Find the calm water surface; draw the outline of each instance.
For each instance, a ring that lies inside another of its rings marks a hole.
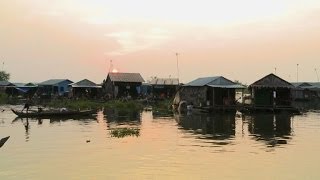
[[[280,115],[259,115],[245,116],[240,114],[214,115],[210,116],[197,114],[164,118],[155,116],[150,112],[137,113],[130,117],[113,114],[105,116],[102,111],[94,119],[44,119],[40,120],[32,119],[15,119],[15,115],[9,111],[9,107],[0,107],[5,108],[6,112],[0,112],[0,138],[12,136],[0,150],[0,179],[156,179],[320,179],[319,165],[320,161],[320,113],[312,112],[300,116]],[[110,134],[111,129],[123,127],[140,128],[140,137],[112,138]]]

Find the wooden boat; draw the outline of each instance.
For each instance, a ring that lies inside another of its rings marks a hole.
[[[13,110],[15,109],[11,109],[13,113],[17,115],[18,117],[25,118],[37,118],[54,117],[67,117],[84,116],[89,116],[95,114],[96,112],[95,110],[91,110],[75,111],[71,110],[61,111],[57,110],[51,111],[33,112],[27,112],[29,113]]]
[[[9,135],[8,137],[2,138],[0,141],[0,148],[5,144],[10,137]]]

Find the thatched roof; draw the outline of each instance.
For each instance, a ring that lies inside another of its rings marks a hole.
[[[294,86],[290,83],[275,75],[271,73],[272,74],[270,74],[255,82],[248,87],[250,88],[294,88]]]

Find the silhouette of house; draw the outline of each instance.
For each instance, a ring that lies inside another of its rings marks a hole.
[[[179,85],[179,79],[175,78],[155,78],[151,80],[150,84],[152,88],[151,93],[156,97],[165,98],[170,97],[174,97],[174,96],[178,89]]]
[[[31,97],[36,93],[38,86],[36,84],[32,83],[10,83],[12,84],[8,86],[6,90],[6,93],[10,96],[18,96]]]
[[[301,82],[299,83],[291,83],[295,86],[294,87],[291,92],[293,100],[311,100],[315,98],[320,98],[320,83],[318,82]]]
[[[6,89],[11,86],[15,86],[13,84],[7,81],[0,81],[0,93],[6,93]]]
[[[105,96],[107,96],[111,98],[115,98],[126,97],[130,96],[134,98],[139,96],[141,93],[141,87],[144,80],[140,74],[138,73],[109,73],[106,79],[103,83],[103,88],[105,92]]]
[[[175,95],[174,104],[179,105],[183,101],[187,102],[187,104],[192,104],[196,107],[204,107],[204,106],[216,108],[220,106],[225,106],[223,107],[231,106],[235,105],[236,101],[235,93],[236,89],[241,89],[245,88],[245,87],[230,80],[222,76],[217,76],[215,77],[209,77],[199,78],[184,85],[180,89]]]
[[[38,91],[40,94],[41,95],[50,95],[48,96],[55,95],[62,96],[67,94],[69,91],[69,90],[68,86],[72,83],[74,83],[70,80],[66,79],[52,79],[48,80],[38,84]]]
[[[272,106],[270,107],[277,106],[291,106],[292,99],[291,96],[291,91],[294,87],[292,84],[273,74],[270,74],[255,82],[249,86],[249,90],[251,91],[251,96],[254,100],[252,102],[254,106]]]
[[[87,79],[85,79],[78,82],[74,83],[73,83],[69,85],[70,93],[71,97],[84,98],[97,98],[98,96],[101,92],[102,86],[95,83]]]

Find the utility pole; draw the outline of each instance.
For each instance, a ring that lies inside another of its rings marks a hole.
[[[297,64],[297,84],[299,81],[299,64]]]
[[[317,70],[317,68],[315,68],[315,71],[317,76],[317,80],[319,83],[319,78]]]
[[[176,54],[177,66],[177,70],[178,82],[180,85],[180,78],[179,65],[179,60],[178,56],[181,54],[177,53]]]
[[[277,68],[275,66],[274,71],[275,69],[275,76],[277,73]]]
[[[112,60],[110,60],[109,71],[109,73],[112,72],[113,68],[113,64]]]

